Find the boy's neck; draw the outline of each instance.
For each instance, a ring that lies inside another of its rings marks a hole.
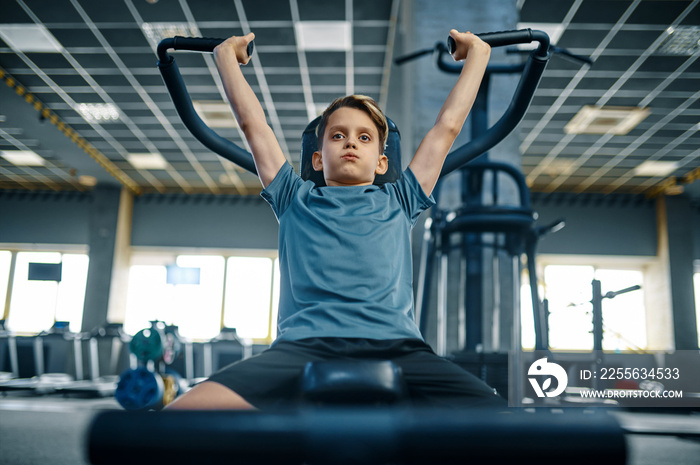
[[[364,186],[368,186],[373,184],[373,181],[353,183],[344,183],[331,180],[325,180],[327,186],[334,187],[343,187]]]

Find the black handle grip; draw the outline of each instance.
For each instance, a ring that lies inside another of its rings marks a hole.
[[[174,36],[176,37],[163,39],[159,44],[157,48],[157,53],[160,60],[164,62],[171,60],[167,53],[167,49],[179,50],[183,50],[203,52],[212,52],[220,44],[227,39],[217,38],[208,38],[190,37]],[[252,57],[254,50],[254,40],[248,44],[246,52],[248,57]]]
[[[171,48],[175,50],[185,50],[205,52],[212,52],[214,48],[224,41],[226,39],[214,38],[209,38],[187,37],[177,36],[173,38],[172,46]]]
[[[492,47],[495,47],[511,45],[523,43],[529,43],[533,41],[533,37],[532,30],[528,28],[519,30],[503,31],[484,33],[474,34],[476,35]],[[450,54],[453,54],[456,49],[456,44],[453,38],[450,36],[447,40],[448,49]]]

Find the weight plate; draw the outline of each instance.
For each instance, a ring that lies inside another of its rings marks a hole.
[[[158,409],[162,407],[164,391],[164,383],[161,375],[142,367],[136,369],[128,370],[121,375],[115,393],[115,398],[121,406],[128,410],[139,410]]]
[[[151,327],[140,331],[133,337],[130,343],[130,351],[136,356],[139,361],[157,361],[161,359],[163,355],[164,344],[162,332],[154,327]]]

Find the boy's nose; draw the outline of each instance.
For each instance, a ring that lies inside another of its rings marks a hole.
[[[353,139],[348,138],[346,141],[346,148],[356,148],[356,145]]]

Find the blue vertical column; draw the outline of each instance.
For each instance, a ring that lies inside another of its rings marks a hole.
[[[674,196],[665,198],[667,225],[670,283],[673,314],[673,324],[675,340],[675,346],[677,350],[692,350],[698,348],[698,338],[693,278],[693,271],[694,245],[693,234],[699,234],[693,231],[692,221],[689,221],[694,211],[689,198],[684,196]]]
[[[109,304],[110,290],[114,260],[121,189],[121,186],[98,186],[92,192],[93,200],[90,205],[88,233],[89,259],[89,264],[82,325],[82,331],[89,331],[106,323]]]

